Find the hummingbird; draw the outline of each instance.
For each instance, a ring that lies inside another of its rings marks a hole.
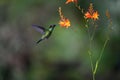
[[[40,39],[36,42],[37,44],[42,41],[48,39],[51,35],[56,25],[54,24],[52,25],[50,25],[48,29],[45,28],[41,26],[37,25],[32,25],[34,29],[35,27],[36,31],[40,32],[42,35]]]

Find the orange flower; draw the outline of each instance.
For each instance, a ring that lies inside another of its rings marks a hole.
[[[59,23],[61,27],[69,28],[68,27],[70,26],[70,22],[69,19],[65,18],[64,18],[60,20]]]
[[[67,0],[65,4],[71,3],[72,2],[77,4],[78,2],[78,0]]]
[[[85,13],[85,18],[92,18],[91,14],[88,12]]]
[[[61,7],[59,7],[59,13],[61,20],[60,18],[59,24],[61,27],[65,27],[66,28],[70,27],[70,23],[69,19],[65,18],[62,13]]]
[[[94,11],[92,3],[91,3],[88,10],[85,14],[85,17],[86,19],[90,19],[97,20],[99,15],[97,11]]]
[[[92,16],[94,20],[97,20],[99,15],[97,11],[95,12],[94,12]]]

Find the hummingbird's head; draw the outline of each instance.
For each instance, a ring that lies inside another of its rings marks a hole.
[[[57,25],[54,24],[52,26],[51,24],[49,28],[53,28]]]

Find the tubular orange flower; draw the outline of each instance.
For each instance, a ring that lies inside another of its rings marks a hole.
[[[70,23],[69,19],[65,18],[62,13],[61,7],[59,7],[59,13],[61,20],[60,18],[59,24],[61,27],[65,27],[66,28],[70,27]]]
[[[65,4],[67,4],[72,2],[76,4],[78,3],[78,0],[67,0]]]
[[[85,14],[85,18],[88,19],[98,20],[99,19],[98,16],[99,16],[98,11],[94,11],[92,3],[91,3],[88,10]]]
[[[97,20],[99,15],[97,11],[95,12],[94,12],[92,16],[94,20]]]
[[[85,18],[92,18],[91,14],[88,12],[85,13]]]
[[[60,20],[59,23],[61,27],[69,28],[68,27],[70,26],[70,22],[69,19],[65,18],[64,18]]]

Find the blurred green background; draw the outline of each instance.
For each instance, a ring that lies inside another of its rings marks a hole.
[[[92,74],[90,64],[89,56],[87,52],[88,51],[89,43],[88,34],[87,34],[85,26],[84,27],[85,22],[83,19],[83,14],[77,9],[73,3],[71,3],[67,5],[65,5],[66,0],[11,0],[0,0],[0,80],[92,80]],[[107,27],[109,23],[105,15],[106,10],[108,9],[111,15],[112,20],[113,24],[111,27],[112,31],[108,34],[110,34],[110,40],[107,45],[103,54],[96,76],[96,80],[120,80],[120,51],[119,53],[120,47],[120,11],[119,9],[120,5],[120,0],[78,0],[80,5],[86,12],[88,8],[90,3],[92,2],[95,10],[98,10],[99,14],[100,14],[99,19],[97,22],[98,26],[96,30],[95,37],[93,43],[94,46],[93,51],[93,58],[94,62],[98,57],[101,49],[106,38]],[[40,44],[36,45],[36,41],[41,37],[41,34],[33,29],[31,25],[33,24],[41,25],[47,28],[48,28],[50,24],[56,24],[57,26],[53,32],[52,36],[47,40],[41,42]],[[62,6],[63,15],[70,19],[71,23],[71,27],[67,29],[63,28],[60,27],[58,23],[60,19],[58,11],[58,6]]]

